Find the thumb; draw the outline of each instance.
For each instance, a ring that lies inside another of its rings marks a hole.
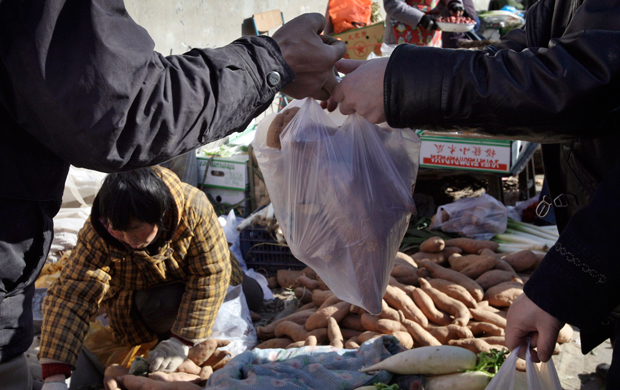
[[[338,61],[337,61],[335,65],[336,69],[340,72],[346,74],[348,74],[352,72],[362,65],[366,63],[367,61],[362,60],[342,59]]]

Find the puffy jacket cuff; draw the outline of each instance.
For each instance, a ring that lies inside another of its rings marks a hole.
[[[42,378],[44,379],[50,376],[59,374],[63,374],[67,378],[71,376],[71,365],[64,363],[46,363],[41,365],[42,369]]]
[[[403,44],[398,46],[391,55],[388,63],[384,79],[384,107],[388,124],[395,128],[419,128],[418,124],[436,123],[441,126],[443,122],[442,109],[442,96],[443,88],[442,84],[444,72],[448,71],[447,64],[453,52],[452,50]]]

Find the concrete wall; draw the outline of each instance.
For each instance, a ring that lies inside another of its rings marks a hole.
[[[246,34],[250,32],[247,28],[249,19],[254,14],[275,9],[279,9],[284,13],[285,22],[303,13],[312,12],[318,12],[324,14],[329,0],[314,1],[294,0],[259,0],[255,1],[233,0],[125,0],[126,8],[135,21],[148,31],[156,44],[155,50],[165,55],[174,54],[181,54],[195,47],[221,47],[243,35],[244,21]]]

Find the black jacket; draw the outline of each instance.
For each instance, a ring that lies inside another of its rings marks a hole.
[[[243,37],[224,47],[212,49],[194,49],[186,54],[166,57],[154,51],[154,43],[146,31],[130,18],[122,0],[0,0],[0,215],[7,216],[5,199],[60,203],[69,165],[110,172],[157,164],[246,127],[251,119],[266,109],[277,92],[293,80],[294,74],[284,60],[276,43],[269,37]],[[24,329],[32,330],[32,316],[29,303],[21,305],[22,299],[9,301],[5,297],[21,297],[39,271],[50,247],[33,248],[40,253],[36,264],[20,264],[26,274],[6,271],[11,264],[24,263],[23,253],[15,253],[10,260],[0,255],[0,363],[24,351],[13,338],[23,338]],[[31,224],[32,235],[45,234],[48,238],[52,231],[51,225],[39,233],[41,223],[27,218],[18,221],[1,218],[0,223],[6,229],[13,224]],[[270,86],[267,76],[274,71],[282,75],[279,83]],[[56,206],[43,217],[50,220],[58,210]]]
[[[527,12],[525,30],[512,30],[499,45],[489,47],[483,51],[453,50],[400,46],[392,54],[385,77],[386,102],[385,107],[388,122],[391,126],[444,130],[464,130],[542,143],[545,172],[552,198],[557,199],[555,211],[559,229],[563,230],[573,215],[591,202],[599,184],[605,179],[620,160],[620,154],[615,150],[620,143],[620,8],[620,2],[609,0],[540,0]],[[620,303],[620,294],[616,289],[620,284],[620,261],[613,257],[599,258],[591,251],[581,249],[580,262],[572,261],[574,252],[554,248],[525,287],[526,294],[544,309],[560,319],[582,328],[582,346],[585,353],[602,340],[591,337],[602,324],[608,322],[611,310]],[[589,235],[573,233],[571,247],[590,248],[599,245],[613,245],[595,240]],[[610,227],[617,237],[620,230],[615,226],[594,223],[586,227],[595,233]],[[608,276],[603,284],[591,284],[590,277],[601,274]],[[615,201],[616,194],[608,193],[603,196],[610,202]],[[558,269],[573,277],[565,279],[558,275]],[[562,232],[560,243],[567,236]]]

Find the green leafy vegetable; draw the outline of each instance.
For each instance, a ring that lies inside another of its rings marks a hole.
[[[506,358],[509,353],[508,349],[502,347],[502,350],[493,349],[489,352],[481,352],[477,355],[478,357],[477,363],[475,367],[471,369],[465,371],[482,371],[488,374],[491,378],[496,374]]]
[[[388,385],[384,383],[375,383],[374,386],[375,386],[377,390],[400,390],[399,386],[396,384]]]

